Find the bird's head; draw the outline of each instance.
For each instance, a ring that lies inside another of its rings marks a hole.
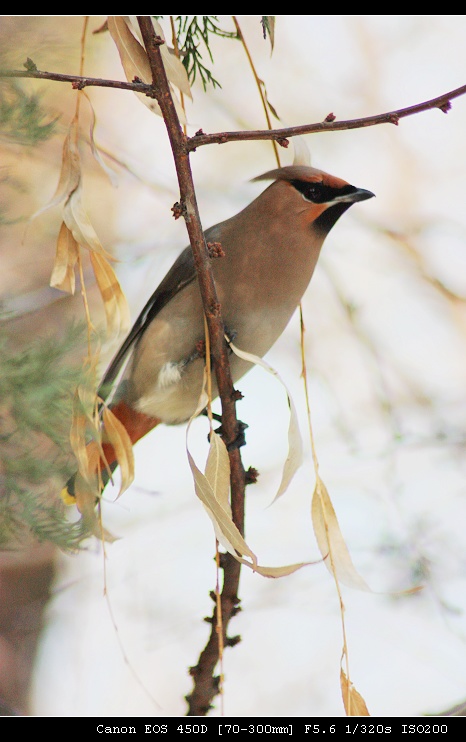
[[[269,171],[253,179],[254,181],[265,180],[271,180],[288,183],[309,205],[309,221],[312,221],[315,228],[327,233],[339,218],[353,203],[375,197],[371,191],[356,187],[339,178],[312,167],[301,165],[291,165]]]

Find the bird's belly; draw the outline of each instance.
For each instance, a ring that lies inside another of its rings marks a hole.
[[[167,360],[158,370],[151,383],[144,385],[144,390],[137,394],[134,405],[138,411],[160,419],[167,424],[178,424],[186,421],[205,407],[208,401],[205,388],[204,359],[198,355],[194,346],[191,353],[181,360]],[[261,357],[267,352],[282,332],[287,323],[282,316],[278,319],[271,313],[266,313],[267,321],[264,321],[264,311],[256,314],[251,311],[245,324],[233,316],[226,316],[226,331],[235,346],[240,350]],[[230,367],[234,385],[252,368],[254,364],[244,360],[231,351],[230,356]],[[212,369],[212,398],[215,399],[218,395],[214,369]]]

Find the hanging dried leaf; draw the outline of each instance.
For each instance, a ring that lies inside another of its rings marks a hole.
[[[70,441],[72,449],[78,463],[78,469],[85,481],[90,482],[93,474],[89,469],[89,452],[86,443],[86,437],[88,428],[87,419],[80,396],[80,387],[75,390],[73,401],[72,418],[70,433]]]
[[[79,250],[79,246],[72,234],[64,222],[61,226],[57,242],[56,255],[50,281],[50,285],[67,293],[74,294],[75,290],[75,266],[78,258]]]
[[[288,576],[302,568],[319,562],[304,562],[278,567],[269,567],[258,565],[255,566],[254,571],[265,577],[272,578],[278,578]],[[251,567],[250,563],[240,560],[246,565]]]
[[[75,486],[76,504],[82,516],[87,529],[97,538],[111,543],[117,539],[106,529],[102,525],[100,517],[100,510],[96,510],[96,499],[94,491],[82,477],[78,474],[75,480]]]
[[[113,40],[117,47],[125,74],[128,81],[132,82],[136,77],[146,84],[150,84],[152,80],[152,74],[148,57],[144,48],[135,37],[129,27],[126,19],[122,16],[108,16],[108,27]],[[136,93],[137,97],[152,111],[156,114],[162,116],[160,108],[157,102],[152,98],[140,93]],[[186,119],[185,114],[176,96],[172,93],[175,106],[179,117],[182,124],[186,124]],[[170,77],[166,69],[169,82]]]
[[[98,360],[98,354],[93,358],[88,371],[88,383],[81,384],[76,388],[73,401],[72,422],[70,433],[70,440],[72,448],[78,463],[78,471],[93,494],[94,502],[101,492],[99,477],[101,468],[100,460],[106,460],[101,443],[101,431],[98,412],[98,402],[95,390],[93,385],[95,368]],[[92,439],[88,442],[89,435]]]
[[[348,679],[342,668],[340,674],[340,681],[343,700],[347,716],[370,716],[370,714],[363,698]]]
[[[63,218],[66,225],[76,243],[89,250],[96,279],[104,304],[109,334],[114,334],[127,330],[130,324],[130,315],[126,299],[114,271],[109,262],[114,259],[111,254],[104,250],[83,206],[81,198],[82,189],[80,182],[75,190],[69,194],[64,206]]]
[[[78,123],[77,119],[73,119],[67,136],[64,141],[62,156],[62,167],[58,185],[55,194],[47,208],[58,204],[77,188],[81,180],[81,167],[80,158],[77,141],[78,141]]]
[[[116,458],[121,471],[121,484],[118,496],[120,496],[130,485],[134,479],[134,459],[133,450],[130,438],[125,427],[109,408],[104,407],[102,416],[104,433],[115,452]]]
[[[163,39],[165,43],[160,46],[161,55],[168,81],[180,90],[180,92],[187,96],[192,100],[192,93],[190,85],[188,72],[174,49],[168,45],[165,35],[161,26],[157,19],[153,17],[152,22],[155,34]],[[144,50],[144,43],[136,15],[122,16],[131,33],[137,38]],[[151,76],[147,81],[151,82]]]
[[[82,90],[82,93],[86,99],[88,101],[91,113],[91,120],[89,134],[89,139],[92,153],[94,158],[105,173],[114,187],[117,187],[117,180],[114,171],[106,165],[100,154],[99,148],[97,146],[95,140],[96,115],[90,99],[86,92]]]
[[[246,556],[250,558],[254,569],[257,567],[257,559],[254,553],[250,549],[236,526],[233,522],[230,513],[225,510],[220,504],[216,497],[211,485],[204,474],[198,469],[188,449],[187,451],[188,459],[194,480],[196,493],[206,509],[213,522],[217,538],[224,548],[236,558],[239,556]]]
[[[192,94],[188,76],[186,69],[174,50],[169,47],[167,42],[160,47],[163,62],[169,82],[178,88],[181,92],[192,100]],[[166,41],[161,24],[153,18],[154,32]]]
[[[274,502],[285,493],[296,472],[302,464],[303,460],[303,446],[296,409],[290,394],[285,384],[277,372],[261,358],[253,354],[245,352],[236,347],[233,343],[229,342],[229,346],[234,353],[241,358],[249,362],[260,366],[275,377],[282,385],[286,390],[290,412],[290,420],[288,432],[288,454],[283,469],[281,483],[273,501]]]
[[[287,576],[312,563],[308,562],[299,563],[277,567],[260,566],[257,562],[257,558],[246,543],[231,518],[231,510],[229,505],[227,510],[221,506],[207,477],[203,475],[196,465],[188,450],[188,459],[194,479],[196,493],[206,510],[213,523],[217,539],[232,556],[246,566],[265,577],[276,578]],[[213,458],[217,458],[217,453],[213,453]],[[249,559],[244,558],[246,555]]]
[[[229,496],[230,490],[230,464],[228,452],[224,442],[220,436],[213,430],[210,435],[210,443],[209,452],[206,464],[205,475],[218,502],[231,517],[231,509]]]
[[[318,476],[312,500],[312,521],[317,542],[321,553],[330,572],[337,580],[346,585],[364,591],[372,591],[354,567],[348,549],[342,536],[336,515],[327,490],[322,480]]]
[[[148,84],[151,82],[152,75],[149,60],[145,50],[141,43],[135,38],[129,27],[127,19],[122,16],[109,16],[107,20],[108,28],[119,53],[124,71],[128,80],[133,79],[136,77]]]
[[[113,269],[106,259],[95,252],[91,252],[90,256],[96,279],[104,305],[106,315],[108,332],[111,336],[129,328],[130,322],[130,314],[126,299]]]
[[[194,479],[196,493],[203,504],[213,523],[217,539],[232,556],[246,566],[263,576],[271,578],[277,578],[289,575],[314,562],[305,562],[276,567],[261,566],[257,562],[257,558],[244,540],[232,519],[229,497],[230,485],[230,468],[228,452],[222,439],[212,430],[205,475],[199,470],[187,448],[188,459]],[[188,437],[190,423],[186,432]]]
[[[78,187],[81,179],[81,171],[80,158],[77,143],[77,122],[75,118],[71,123],[69,131],[64,141],[62,152],[62,165],[58,184],[54,195],[48,203],[32,215],[29,221],[31,221],[49,209],[60,204]]]
[[[129,310],[125,298],[115,274],[108,261],[113,260],[113,256],[103,248],[83,206],[82,201],[81,167],[77,141],[77,131],[78,123],[75,117],[65,140],[63,148],[61,173],[55,195],[48,204],[30,218],[34,218],[46,210],[64,201],[63,214],[63,221],[58,235],[55,261],[50,281],[51,286],[71,293],[75,292],[75,278],[74,271],[79,255],[79,247],[85,247],[93,255],[100,256],[92,261],[98,285],[104,302],[108,327],[112,333],[128,330],[130,322]]]
[[[98,438],[100,428],[98,412],[98,399],[96,394],[97,384],[97,370],[99,362],[100,347],[96,346],[92,358],[85,358],[84,369],[86,373],[86,381],[77,387],[77,392],[83,413],[86,417],[87,424],[94,439]]]
[[[65,202],[63,213],[63,219],[76,241],[82,246],[93,252],[97,253],[109,260],[114,260],[113,256],[104,250],[84,208],[82,201],[82,186],[80,182],[76,188],[69,194]]]

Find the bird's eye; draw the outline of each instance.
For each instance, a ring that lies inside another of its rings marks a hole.
[[[319,186],[317,184],[309,183],[303,195],[309,200],[314,201],[316,201],[318,198],[320,190]]]
[[[300,192],[305,200],[315,203],[322,203],[326,201],[327,193],[325,192],[329,189],[319,182],[312,182],[296,180],[290,182]]]

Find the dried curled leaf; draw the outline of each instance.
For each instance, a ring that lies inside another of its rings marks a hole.
[[[232,519],[230,512],[223,507],[219,500],[211,484],[207,478],[199,469],[196,465],[193,458],[187,449],[188,460],[193,476],[196,493],[212,520],[217,538],[224,548],[236,558],[241,557],[248,557],[251,561],[246,560],[244,561],[255,569],[257,566],[257,558],[248,546]],[[211,443],[211,448],[217,445]],[[217,456],[214,452],[213,457]]]
[[[71,294],[75,293],[75,268],[79,252],[79,246],[64,221],[61,226],[57,242],[56,255],[50,281],[50,286]]]
[[[100,516],[100,509],[96,509],[96,500],[94,491],[82,477],[78,473],[74,484],[75,488],[76,504],[82,516],[87,529],[93,535],[100,540],[110,543],[115,541],[116,537],[103,527]]]
[[[67,500],[66,489],[61,493],[66,504],[75,504],[82,515],[89,530],[99,538],[111,541],[114,537],[103,529],[100,519],[100,510],[95,506],[99,503],[103,487],[102,468],[106,468],[110,478],[112,473],[107,462],[105,447],[111,446],[121,470],[121,485],[119,495],[129,487],[134,477],[134,461],[131,441],[126,429],[109,408],[102,407],[103,403],[96,393],[96,376],[99,354],[98,350],[87,362],[87,382],[78,386],[74,395],[72,421],[70,433],[70,442],[78,464],[78,471],[74,480],[74,497]]]
[[[31,220],[53,207],[58,205],[66,199],[78,186],[81,180],[81,168],[80,157],[77,142],[77,130],[78,124],[75,118],[70,126],[69,131],[64,141],[62,153],[62,165],[58,184],[54,195],[51,200],[31,217]]]
[[[78,134],[78,122],[75,118],[65,139],[63,148],[61,173],[55,194],[48,204],[33,215],[32,220],[48,209],[63,202],[63,219],[58,236],[55,259],[50,281],[51,286],[70,293],[75,292],[75,269],[79,256],[79,247],[84,247],[89,251],[97,282],[103,299],[109,331],[115,333],[128,330],[130,322],[130,315],[126,300],[114,271],[110,264],[114,258],[102,246],[82,203],[82,182],[81,163],[77,144]]]
[[[285,565],[280,567],[270,567],[258,565],[253,570],[264,577],[273,578],[278,578],[288,576],[306,566],[317,563],[318,562],[302,562],[289,565]],[[241,562],[250,566],[252,566],[240,559]]]
[[[363,698],[348,679],[342,668],[340,674],[340,681],[343,700],[347,716],[370,716],[370,714]]]
[[[72,422],[70,432],[70,443],[78,464],[78,470],[85,481],[90,484],[93,480],[98,459],[98,451],[96,448],[96,456],[86,444],[86,440],[89,423],[89,417],[86,413],[82,398],[82,386],[78,386],[74,394],[73,403]],[[91,417],[93,428],[94,423]]]
[[[120,496],[131,484],[134,479],[134,458],[132,444],[126,428],[109,408],[105,407],[103,409],[102,420],[105,437],[112,446],[115,452],[116,459],[120,468],[121,474],[121,484],[118,496]]]
[[[288,454],[283,469],[281,483],[273,501],[274,502],[285,493],[296,472],[302,464],[303,460],[303,445],[295,406],[290,394],[285,384],[277,372],[261,358],[253,354],[245,352],[236,347],[233,343],[229,342],[229,346],[234,353],[241,358],[249,362],[260,366],[275,377],[282,384],[286,391],[290,410],[290,420],[288,432]]]
[[[215,496],[220,505],[231,515],[231,510],[229,498],[230,488],[230,466],[228,452],[224,443],[220,436],[213,430],[210,436],[210,446],[205,471],[206,478],[211,486]]]
[[[193,476],[196,494],[203,504],[213,523],[217,539],[232,556],[240,562],[263,576],[271,578],[277,578],[289,575],[312,562],[305,562],[275,567],[262,566],[258,564],[256,556],[245,541],[232,519],[229,499],[230,481],[230,469],[228,452],[222,439],[212,430],[205,475],[198,469],[187,447],[188,460]]]
[[[48,203],[32,215],[29,220],[30,222],[51,208],[58,205],[64,201],[77,189],[81,180],[81,168],[79,152],[77,144],[77,120],[74,118],[63,144],[61,170],[58,184],[54,195]]]
[[[312,500],[312,520],[317,543],[329,571],[337,580],[346,585],[364,591],[372,591],[359,574],[354,566],[347,547],[342,535],[336,515],[327,490],[322,480],[318,476]]]
[[[148,85],[152,82],[152,74],[148,57],[144,48],[133,34],[127,19],[122,16],[108,16],[108,28],[119,53],[121,61],[127,80],[131,83],[136,77]],[[177,58],[172,56],[164,44],[161,48],[162,58],[169,82],[171,82],[181,90],[191,97],[187,75],[181,62]],[[162,115],[159,105],[154,99],[140,93],[135,93],[138,97],[151,111],[160,116]],[[179,117],[182,124],[186,124],[186,118],[182,107],[172,91],[173,100]],[[159,35],[164,36],[159,26]],[[181,66],[184,72],[179,71]]]
[[[103,248],[86,212],[82,202],[82,185],[80,181],[74,190],[69,193],[65,201],[63,212],[63,220],[78,244],[92,252],[100,255],[107,260],[114,260],[113,256]]]
[[[75,503],[84,520],[89,531],[98,538],[102,538],[102,531],[96,511],[96,503],[99,499],[101,491],[100,480],[100,460],[103,455],[100,443],[100,436],[94,412],[94,404],[90,409],[88,403],[91,393],[87,388],[81,385],[76,389],[73,402],[73,412],[70,433],[70,442],[78,464],[78,472],[75,478],[74,487]],[[96,439],[87,444],[87,435],[90,429],[95,434]]]
[[[185,95],[192,99],[192,93],[187,72],[185,67],[173,49],[169,48],[166,42],[161,47],[161,54],[168,80],[175,86]],[[155,33],[166,41],[161,25],[157,20],[153,19]]]
[[[95,141],[96,115],[91,100],[85,91],[81,92],[88,102],[91,114],[91,118],[89,132],[89,140],[92,154],[95,160],[108,177],[112,185],[115,187],[117,186],[117,181],[115,173],[112,169],[108,167],[101,156],[99,149]]]
[[[90,256],[96,279],[104,305],[107,322],[107,327],[109,334],[116,334],[123,330],[127,330],[130,324],[130,315],[127,301],[114,271],[110,264],[103,256],[91,251]]]
[[[101,429],[98,408],[98,398],[96,392],[96,372],[99,355],[98,349],[92,359],[86,361],[87,367],[87,374],[86,381],[78,385],[74,394],[72,412],[72,421],[70,433],[70,442],[78,464],[78,470],[83,478],[94,490],[95,496],[100,496],[100,490],[97,483],[97,473],[100,469],[100,459],[105,459],[101,443]],[[90,436],[91,442],[87,443]]]

